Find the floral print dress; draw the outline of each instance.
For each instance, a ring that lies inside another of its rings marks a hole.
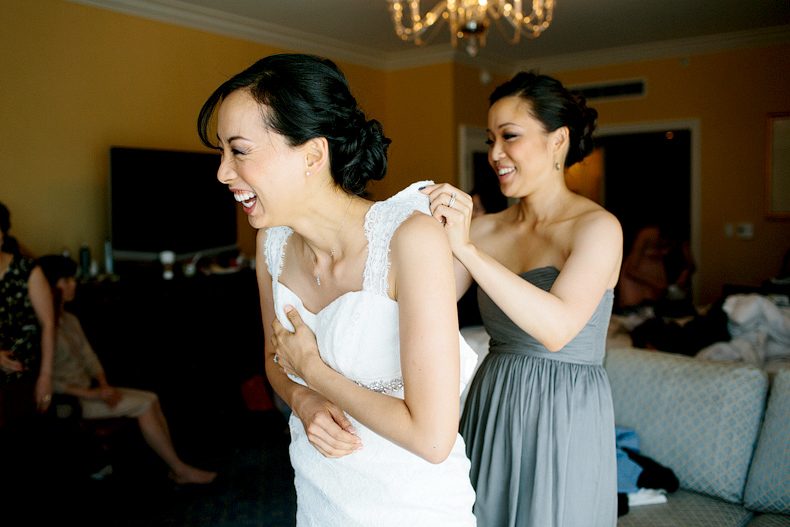
[[[28,291],[28,281],[35,265],[31,259],[15,254],[7,270],[0,280],[0,349],[13,352],[12,358],[23,363],[23,371],[6,373],[0,370],[0,387],[37,376],[40,360],[41,331],[38,319],[32,305]]]

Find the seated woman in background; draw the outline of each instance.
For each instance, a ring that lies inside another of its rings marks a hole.
[[[35,406],[42,412],[46,411],[51,402],[51,372],[54,343],[55,322],[51,291],[43,274],[31,259],[21,254],[16,240],[8,235],[10,227],[10,214],[7,208],[0,202],[0,388],[2,392],[0,399],[0,426],[13,419],[33,412]]]
[[[616,310],[620,312],[632,310],[646,306],[652,306],[677,312],[679,306],[684,307],[680,315],[694,314],[689,312],[691,276],[695,268],[688,241],[675,233],[675,229],[657,222],[646,224],[637,231],[624,259],[616,292]],[[670,317],[677,313],[670,313]]]
[[[132,417],[136,419],[146,442],[170,468],[170,477],[177,483],[210,483],[216,477],[216,473],[199,469],[183,462],[176,453],[162,409],[155,393],[131,388],[117,388],[110,385],[100,362],[90,345],[76,316],[64,310],[64,305],[74,299],[76,294],[76,263],[70,259],[59,255],[51,255],[40,258],[37,263],[43,271],[54,293],[54,306],[57,323],[55,352],[53,361],[52,382],[56,392],[78,397],[84,419],[98,419],[114,417]]]

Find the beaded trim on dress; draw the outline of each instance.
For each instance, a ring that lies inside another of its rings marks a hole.
[[[390,381],[379,381],[369,384],[365,384],[358,381],[353,381],[358,385],[372,391],[384,394],[387,394],[393,392],[398,392],[404,388],[404,383],[401,377]]]

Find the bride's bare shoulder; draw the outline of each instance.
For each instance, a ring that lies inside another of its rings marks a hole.
[[[441,224],[432,216],[416,211],[414,212],[396,229],[392,239],[391,250],[395,250],[400,244],[406,243],[412,246],[423,246],[426,244],[432,244],[446,240]]]

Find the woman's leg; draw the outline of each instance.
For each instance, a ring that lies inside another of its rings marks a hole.
[[[172,441],[167,423],[158,400],[151,405],[147,411],[137,417],[138,422],[145,441],[170,468],[172,479],[178,483],[209,483],[216,477],[216,473],[202,470],[185,463],[180,459],[176,452]]]

